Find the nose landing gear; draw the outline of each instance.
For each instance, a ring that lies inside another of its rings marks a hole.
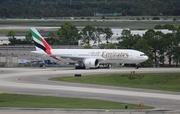
[[[139,68],[139,64],[138,62],[135,66],[135,69],[138,69]]]

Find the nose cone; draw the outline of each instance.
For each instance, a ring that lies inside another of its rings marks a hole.
[[[145,56],[144,59],[145,61],[148,60],[148,56]]]

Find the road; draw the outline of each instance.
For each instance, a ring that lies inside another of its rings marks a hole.
[[[169,92],[153,90],[137,89],[120,87],[104,86],[100,85],[82,84],[73,83],[59,82],[49,81],[48,79],[51,77],[64,76],[68,76],[76,74],[81,74],[84,76],[90,74],[124,73],[129,73],[134,70],[137,73],[146,73],[157,72],[155,73],[164,72],[180,72],[180,68],[142,68],[138,69],[128,68],[123,68],[101,69],[94,69],[80,70],[76,70],[73,68],[40,68],[42,69],[34,68],[0,68],[0,90],[4,93],[28,94],[35,95],[58,96],[64,97],[87,98],[105,100],[112,101],[116,101],[126,103],[131,103],[136,104],[143,103],[144,105],[153,106],[158,110],[160,109],[163,110],[178,111],[180,104],[180,92]],[[0,111],[6,112],[6,109],[0,109]],[[86,111],[82,113],[86,114]]]

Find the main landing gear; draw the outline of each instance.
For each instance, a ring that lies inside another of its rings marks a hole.
[[[86,69],[86,67],[84,66],[75,66],[75,69]]]
[[[106,69],[110,68],[111,64],[107,63],[108,64],[100,64],[98,67],[98,68],[103,69],[104,68],[108,68]]]
[[[79,62],[75,64],[75,69],[86,69],[86,68],[83,62]]]

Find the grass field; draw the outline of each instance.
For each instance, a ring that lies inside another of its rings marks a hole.
[[[22,33],[20,34],[25,33],[26,33],[26,34],[30,32],[30,30],[12,30],[14,32],[17,34],[18,33]],[[10,30],[0,30],[0,34],[8,34],[9,31],[12,31]]]
[[[124,109],[125,105],[128,105],[129,109],[138,109],[138,103],[137,105],[120,103],[116,102],[105,101],[99,100],[87,99],[71,98],[59,97],[41,96],[26,95],[8,94],[1,94],[0,97],[0,107],[13,107],[20,108],[18,107],[29,108],[65,108],[82,109]],[[143,109],[152,109],[153,107],[144,106]]]
[[[155,26],[159,24],[163,25],[168,24],[174,25],[176,27],[180,27],[180,23],[170,22],[143,22],[137,21],[139,22],[70,22],[76,26],[84,26],[88,25],[101,27],[107,27],[124,28],[130,28],[131,30],[146,29],[153,29],[154,27]],[[7,23],[11,25],[12,26],[35,26],[33,27],[40,26],[52,26],[61,28],[59,27],[64,23],[66,22],[9,22]],[[13,30],[16,34],[19,33],[24,33],[26,34],[30,32],[29,29],[24,29],[26,30]],[[12,29],[5,30],[7,29],[1,29],[0,32],[0,34],[8,34],[8,32]],[[52,29],[48,31],[45,32],[53,31],[57,31],[59,29]],[[0,24],[2,25],[6,25],[8,24],[0,21]],[[83,28],[78,28],[81,29]]]
[[[147,21],[149,22],[137,21],[126,22],[118,21],[110,21],[112,22],[106,21],[96,21],[98,22],[94,21],[68,21],[69,22],[76,26],[85,26],[87,25],[103,27],[113,27],[122,28],[139,29],[150,29],[154,28],[155,25],[162,24],[162,25],[166,24],[170,24],[176,26],[174,27],[179,27],[180,25],[180,23],[176,22],[161,22]],[[1,26],[2,25],[21,26],[29,26],[27,25],[32,26],[61,26],[63,23],[68,22],[66,21],[26,21],[28,22],[24,21],[0,21]]]
[[[21,30],[11,30],[16,33],[14,34],[19,34],[17,33],[22,34],[26,34],[30,33],[30,27],[29,29]],[[12,31],[10,30],[6,30],[8,29],[4,30],[0,30],[0,34],[7,35],[9,31]],[[41,31],[39,32],[43,33],[41,32],[50,33],[52,31],[57,31],[57,29],[55,30],[51,29],[53,30]]]
[[[153,16],[122,16],[120,17],[108,17],[105,19],[115,19],[116,21],[75,21],[71,20],[65,21],[67,20],[55,21],[45,21],[47,20],[31,21],[33,20],[26,21],[20,20],[22,21],[14,20],[0,20],[0,25],[3,26],[35,26],[33,27],[40,26],[44,27],[42,26],[60,27],[63,23],[68,22],[69,22],[76,26],[82,27],[88,25],[94,26],[97,27],[106,27],[123,28],[128,28],[132,30],[145,29],[153,29],[154,27],[155,26],[159,24],[163,25],[168,24],[173,25],[177,28],[180,27],[180,23],[179,22],[159,21],[133,21],[136,20],[138,18],[142,19],[142,18],[146,19],[151,18],[153,18]],[[12,30],[16,33],[29,33],[29,29],[25,29],[23,30]],[[11,29],[7,30],[3,29],[0,28],[0,34],[7,34],[10,30]],[[168,18],[175,18],[179,19],[180,17],[166,16],[160,16],[158,17],[163,19]],[[118,19],[124,19],[133,20],[131,21],[117,21],[117,18]],[[93,17],[84,17],[84,19],[91,18],[89,19],[93,19],[95,18]],[[75,17],[75,19],[79,19],[80,20],[81,17]],[[51,29],[51,31],[57,31],[57,29]],[[64,17],[64,19],[69,19],[69,17]],[[99,19],[102,17],[97,17],[95,19]],[[83,28],[78,28],[81,29]],[[45,31],[48,32],[50,31]]]
[[[62,81],[78,83],[97,84],[101,85],[118,86],[124,87],[139,88],[150,89],[159,90],[172,91],[176,92],[180,92],[180,73],[149,73],[143,74],[143,73],[141,74],[108,74],[94,75],[78,77],[71,76],[69,77],[63,77],[51,78],[50,80],[58,81]]]

